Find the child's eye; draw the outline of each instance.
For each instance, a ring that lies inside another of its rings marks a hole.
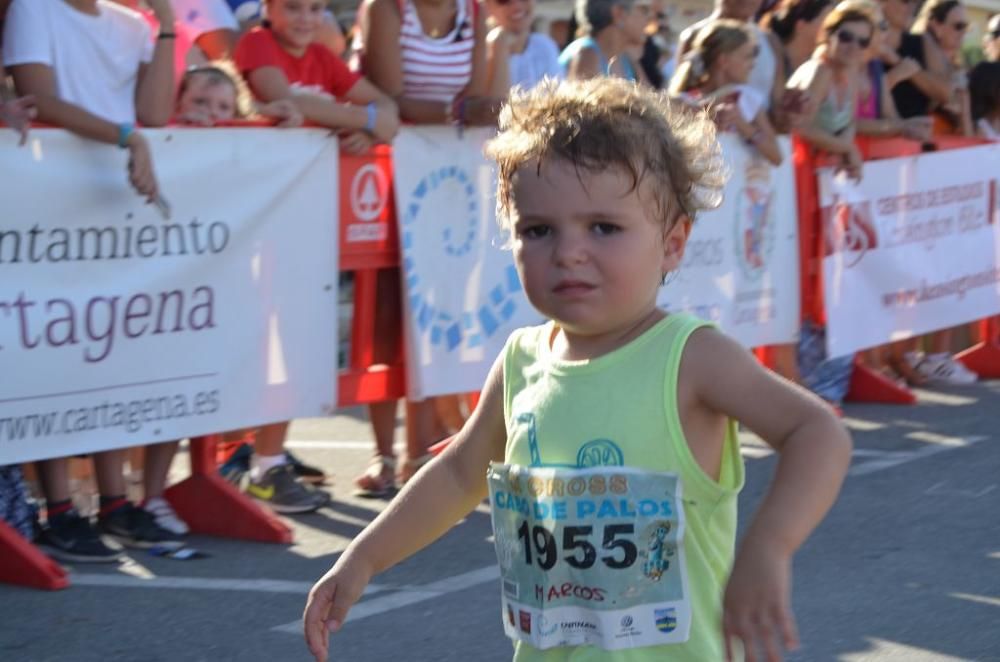
[[[592,227],[593,232],[599,235],[610,235],[621,231],[621,226],[608,222],[597,222]]]
[[[538,224],[539,225],[531,225],[517,230],[518,237],[519,236],[526,239],[539,239],[547,236],[551,231],[550,226]]]

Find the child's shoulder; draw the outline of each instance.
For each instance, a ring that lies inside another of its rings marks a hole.
[[[759,386],[759,379],[765,371],[751,351],[713,325],[702,325],[692,330],[683,348],[678,375],[679,387],[703,401],[714,401],[720,393],[739,394],[748,397],[754,396],[752,391]]]
[[[546,337],[550,337],[553,329],[553,324],[550,320],[537,325],[521,327],[514,330],[509,336],[506,345],[508,351],[515,351],[535,353],[541,345]]]

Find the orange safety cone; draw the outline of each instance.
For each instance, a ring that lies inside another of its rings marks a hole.
[[[0,520],[0,557],[4,558],[0,566],[0,583],[7,583],[48,590],[58,590],[70,586],[67,574],[60,565],[48,557],[11,527]]]
[[[955,355],[955,359],[959,361],[983,379],[993,379],[1000,378],[1000,322],[996,317],[981,321],[980,326],[980,335],[983,341],[976,345]]]
[[[178,514],[189,526],[196,533],[239,539],[287,544],[292,542],[292,531],[280,518],[237,489],[218,474],[215,461],[215,447],[220,435],[191,439],[189,452],[191,457],[192,473],[187,479],[167,489],[164,495]]]
[[[869,402],[891,404],[912,404],[916,402],[916,398],[912,391],[865,365],[855,362],[853,369],[846,400],[856,402]]]

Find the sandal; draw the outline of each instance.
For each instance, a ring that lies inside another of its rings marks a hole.
[[[376,455],[371,461],[365,472],[356,478],[354,482],[356,487],[355,496],[370,498],[378,498],[388,496],[395,491],[396,460],[394,456],[388,456]]]
[[[400,483],[405,485],[419,470],[436,456],[431,453],[427,453],[415,459],[407,458],[399,474],[399,479]]]

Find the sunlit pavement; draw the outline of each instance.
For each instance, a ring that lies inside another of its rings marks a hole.
[[[901,661],[1000,660],[1000,381],[970,387],[921,392],[918,406],[847,405],[845,415],[857,445],[852,470],[838,505],[795,559],[794,606],[804,647],[791,660],[897,660]],[[360,408],[330,419],[298,421],[291,430],[293,451],[333,473],[334,502],[321,513],[294,517],[295,545],[280,546],[195,537],[191,543],[211,556],[183,562],[136,553],[122,566],[75,566],[71,589],[52,593],[0,586],[0,661],[74,660],[309,660],[298,625],[307,589],[351,539],[386,503],[351,496],[351,479],[363,470],[371,453],[371,433]],[[508,661],[512,652],[500,625],[499,594],[488,512],[483,506],[435,545],[379,578],[331,644],[331,658],[355,661],[415,660]],[[749,480],[741,499],[742,526],[765,491],[775,455],[748,433],[743,438]],[[186,458],[180,457],[176,470],[183,475]]]

